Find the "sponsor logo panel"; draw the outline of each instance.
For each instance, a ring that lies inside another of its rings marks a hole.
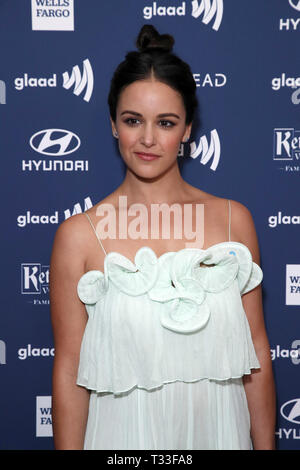
[[[283,427],[279,427],[275,433],[279,440],[300,440],[300,398],[297,397],[289,400],[283,403],[280,407],[280,414],[283,419]]]
[[[56,88],[57,86],[61,86],[67,90],[71,89],[73,94],[77,96],[82,96],[83,101],[89,102],[92,96],[94,85],[94,76],[92,66],[88,58],[83,61],[82,72],[77,64],[74,66],[70,75],[67,71],[62,73],[62,77],[60,80],[55,72],[47,77],[36,77],[30,76],[30,74],[26,72],[22,76],[14,78],[14,86],[17,91],[22,91],[27,88]]]
[[[278,162],[278,169],[286,173],[300,173],[300,131],[295,129],[291,127],[292,128],[275,128],[273,132],[273,161]]]
[[[287,264],[286,267],[286,305],[300,305],[300,264]]]
[[[52,396],[36,396],[36,437],[53,437],[52,422]]]
[[[32,28],[33,31],[74,31],[74,0],[31,0],[31,6]]]
[[[194,0],[189,2],[185,1],[178,3],[174,5],[174,2],[166,4],[163,2],[155,1],[143,7],[143,19],[150,20],[154,17],[160,17],[164,16],[173,17],[177,17],[190,16],[195,19],[202,21],[205,25],[209,25],[213,30],[218,31],[222,22],[224,5],[223,4],[223,0]]]

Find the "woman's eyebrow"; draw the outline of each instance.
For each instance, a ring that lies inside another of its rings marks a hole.
[[[157,116],[157,117],[162,118],[171,116],[176,118],[179,119],[181,117],[174,113],[162,113]],[[127,113],[132,114],[136,116],[140,117],[143,115],[139,113],[131,110],[126,110],[122,112],[121,115],[122,117],[122,115]]]
[[[122,112],[121,115],[122,117],[122,115],[127,113],[132,114],[136,116],[142,117],[140,116],[142,116],[141,114],[134,111],[128,110],[126,110]]]
[[[172,113],[161,113],[163,114],[159,114],[158,117],[162,118],[164,117],[168,117],[170,116],[175,117],[179,119],[180,119],[180,116],[176,115],[178,114]]]

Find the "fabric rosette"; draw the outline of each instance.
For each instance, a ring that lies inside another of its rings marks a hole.
[[[154,301],[164,303],[160,318],[162,326],[170,330],[180,333],[192,333],[201,329],[207,324],[210,316],[210,310],[208,305],[205,301],[206,293],[197,279],[192,277],[187,268],[187,263],[177,265],[178,255],[186,250],[181,250],[181,252],[173,252],[167,253],[161,256],[158,261],[158,267],[160,275],[154,287],[148,293],[149,297]],[[179,267],[179,273],[175,268]]]
[[[201,249],[197,255],[197,251],[188,255],[184,255],[189,259],[185,262],[189,262],[189,269],[193,278],[196,278],[206,292],[217,293],[229,287],[233,282],[237,276],[240,268],[238,260],[234,252],[224,252],[224,249],[217,249],[215,247],[202,251]],[[180,266],[180,262],[178,262],[178,269]]]
[[[137,251],[133,262],[123,255],[117,252],[110,252],[105,259],[104,266],[104,270],[105,274],[118,289],[122,292],[132,296],[136,296],[145,294],[152,288],[156,281],[158,276],[158,261],[156,255],[153,250],[148,247],[142,247]]]
[[[85,273],[80,279],[77,285],[77,292],[79,297],[82,302],[88,305],[92,305],[97,303],[100,299],[106,292],[108,288],[108,283],[106,282],[104,274],[98,270],[92,270]]]
[[[194,248],[185,248],[177,252],[168,252],[158,257],[150,247],[144,246],[137,251],[133,262],[123,255],[117,252],[110,252],[104,259],[104,273],[97,270],[92,270],[84,274],[78,282],[77,291],[80,299],[86,304],[92,305],[98,302],[108,290],[110,282],[121,292],[131,296],[136,296],[147,294],[151,300],[163,303],[165,308],[161,315],[161,322],[165,327],[178,332],[191,332],[199,330],[205,326],[209,318],[210,314],[206,299],[207,294],[220,292],[229,287],[236,278],[241,295],[247,293],[259,284],[264,276],[260,267],[253,261],[249,249],[244,245],[238,242],[224,242],[213,246],[205,250]]]

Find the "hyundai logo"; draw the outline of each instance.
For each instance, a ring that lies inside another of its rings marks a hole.
[[[71,153],[75,151],[79,148],[81,142],[78,136],[74,133],[70,131],[61,129],[46,129],[38,132],[33,135],[30,140],[30,146],[37,152],[45,155],[56,156],[63,156]]]
[[[294,399],[287,402],[282,405],[280,409],[280,412],[283,417],[290,422],[298,424],[300,424],[300,398],[296,399]]]
[[[290,5],[297,10],[300,11],[300,0],[289,0]]]

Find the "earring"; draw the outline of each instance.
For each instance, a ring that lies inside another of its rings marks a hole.
[[[115,130],[114,135],[117,139],[118,137],[118,132],[116,131]]]
[[[186,137],[184,140],[184,143],[188,142],[189,138],[190,137]]]

